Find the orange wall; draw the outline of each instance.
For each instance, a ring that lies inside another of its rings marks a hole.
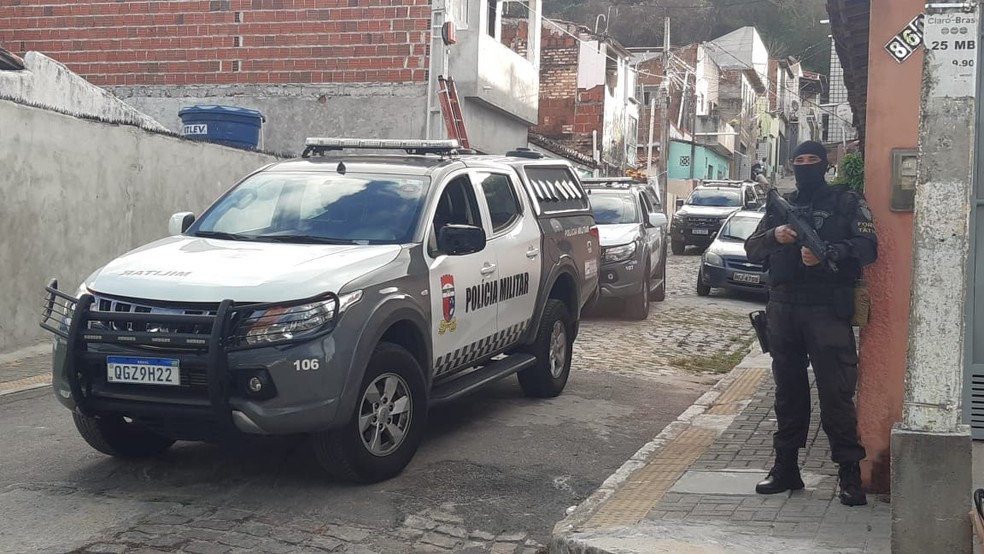
[[[861,464],[865,481],[873,491],[888,492],[890,480],[890,438],[892,425],[901,419],[904,388],[912,259],[912,213],[890,211],[891,153],[892,148],[916,148],[918,141],[922,48],[900,65],[883,49],[886,43],[924,8],[923,0],[871,0],[865,162],[865,195],[873,213],[879,240],[879,259],[864,272],[873,298],[871,323],[862,331],[857,407],[861,440],[867,451],[867,459]]]

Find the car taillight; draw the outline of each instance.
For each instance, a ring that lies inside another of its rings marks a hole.
[[[589,228],[589,232],[597,244],[600,244],[600,233],[598,228],[597,225],[593,225]]]

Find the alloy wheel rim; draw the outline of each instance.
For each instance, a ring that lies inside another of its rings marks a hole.
[[[553,328],[551,334],[549,354],[550,370],[552,378],[558,378],[563,374],[567,359],[567,351],[566,330],[562,321],[554,321]]]
[[[366,389],[361,400],[358,418],[359,432],[363,445],[371,454],[381,457],[389,455],[401,445],[410,426],[413,406],[409,391],[409,387],[403,378],[393,373],[387,373],[377,377]]]

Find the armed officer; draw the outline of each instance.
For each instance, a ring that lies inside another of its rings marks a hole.
[[[790,198],[793,205],[827,245],[827,251],[816,255],[801,243],[797,234],[771,203],[754,234],[747,239],[745,246],[749,261],[764,264],[770,271],[769,303],[766,310],[767,334],[775,384],[775,409],[778,427],[774,434],[775,464],[766,478],[756,486],[756,493],[771,494],[804,488],[798,464],[798,449],[806,447],[811,415],[811,398],[807,366],[812,363],[819,396],[822,427],[829,439],[832,460],[839,465],[840,501],[847,506],[866,505],[866,497],[861,485],[859,462],[866,454],[858,439],[856,411],[854,402],[858,359],[851,321],[854,314],[854,287],[864,267],[877,259],[877,241],[870,211],[863,197],[844,186],[829,186],[824,177],[829,166],[826,149],[815,141],[806,141],[797,147],[792,157],[797,191]]]

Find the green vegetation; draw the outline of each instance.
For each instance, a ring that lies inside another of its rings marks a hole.
[[[864,161],[861,155],[856,153],[847,154],[841,159],[838,170],[838,176],[832,184],[842,185],[847,185],[854,191],[860,193],[864,193]]]
[[[754,338],[748,337],[733,341],[735,349],[721,351],[714,354],[698,356],[679,357],[670,360],[670,364],[679,369],[695,373],[711,373],[720,374],[729,372],[739,363],[750,350]]]
[[[544,13],[549,17],[578,22],[594,29],[599,15],[612,16],[607,24],[609,34],[626,46],[660,46],[663,42],[663,18],[668,15],[671,20],[671,41],[675,46],[711,40],[744,26],[755,26],[762,36],[772,58],[793,57],[800,60],[807,69],[824,74],[829,74],[830,39],[826,38],[830,31],[829,25],[818,22],[827,18],[825,0],[637,0],[630,2],[615,0],[544,0]],[[598,30],[603,33],[607,25],[602,17]]]

